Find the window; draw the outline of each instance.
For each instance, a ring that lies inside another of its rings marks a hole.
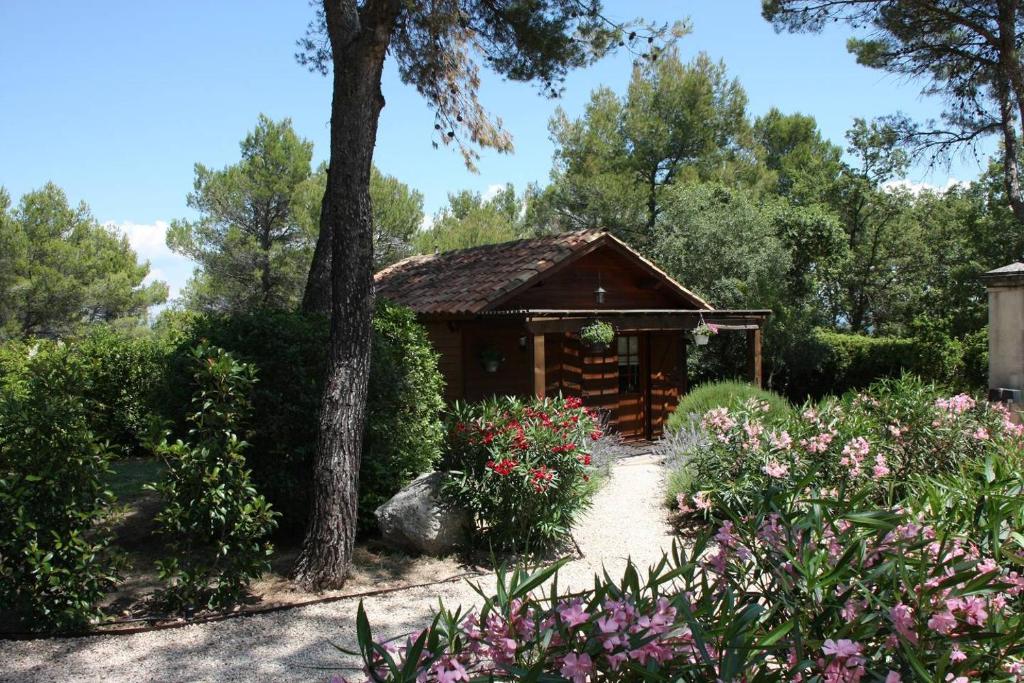
[[[619,393],[638,393],[640,389],[640,367],[639,336],[618,336],[617,341],[619,380]]]

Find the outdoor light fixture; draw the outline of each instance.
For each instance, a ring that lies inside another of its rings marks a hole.
[[[605,299],[606,291],[601,285],[601,277],[599,272],[598,277],[599,281],[597,289],[594,290],[597,305],[598,304],[605,304]]]
[[[519,348],[524,351],[527,347],[528,341],[528,337],[524,335],[519,337]]]

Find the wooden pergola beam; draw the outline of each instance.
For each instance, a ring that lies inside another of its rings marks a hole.
[[[545,352],[545,334],[534,334],[533,339],[533,389],[535,397],[544,399],[546,391],[546,382],[545,369],[546,365]]]
[[[762,331],[759,329],[747,330],[747,354],[748,378],[751,384],[759,388],[763,388],[762,353]]]

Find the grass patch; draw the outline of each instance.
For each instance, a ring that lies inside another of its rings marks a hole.
[[[674,413],[668,419],[667,426],[669,430],[676,431],[692,422],[694,415],[701,416],[709,410],[720,407],[732,407],[751,398],[755,398],[767,402],[770,407],[767,417],[774,419],[788,416],[794,412],[792,405],[782,396],[773,392],[757,388],[745,382],[735,381],[723,381],[700,385],[681,398]]]
[[[160,479],[166,467],[160,460],[149,458],[132,458],[112,462],[112,472],[107,484],[120,503],[131,503],[144,495],[148,492],[143,488],[145,484],[153,483]]]

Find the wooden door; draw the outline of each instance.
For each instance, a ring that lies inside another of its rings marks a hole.
[[[649,337],[650,359],[650,385],[648,407],[650,430],[650,438],[658,438],[663,433],[666,420],[676,406],[680,396],[686,392],[686,346],[681,332],[652,332]]]
[[[648,402],[648,369],[649,365],[647,336],[643,333],[618,335],[616,339],[617,349],[618,389],[618,402],[615,419],[617,431],[624,437],[630,439],[643,439],[649,437]]]

